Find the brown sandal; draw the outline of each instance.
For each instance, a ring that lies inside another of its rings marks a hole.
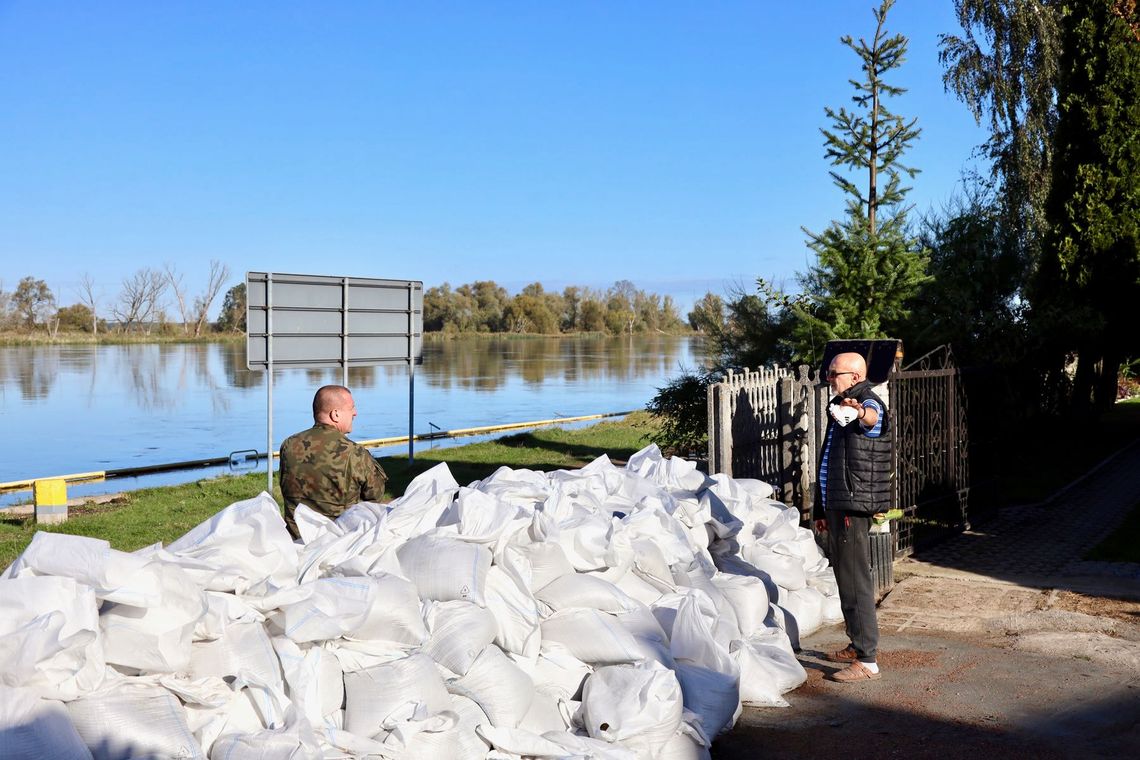
[[[852,644],[849,644],[847,647],[841,650],[825,653],[824,657],[829,661],[841,663],[850,663],[857,660],[857,654]]]
[[[829,679],[836,682],[847,683],[869,680],[876,680],[881,677],[881,673],[874,673],[857,660],[853,660],[848,667],[837,671],[828,675]]]

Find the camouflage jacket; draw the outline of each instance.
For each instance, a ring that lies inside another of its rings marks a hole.
[[[379,501],[383,496],[387,475],[379,464],[365,448],[347,438],[334,427],[318,423],[311,428],[289,437],[282,444],[280,450],[280,485],[286,508],[286,520],[293,535],[297,535],[292,513],[298,504],[303,504],[329,517],[336,517],[347,507],[362,501]]]

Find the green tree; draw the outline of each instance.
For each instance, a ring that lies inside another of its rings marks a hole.
[[[1042,319],[1041,332],[1052,337],[1052,363],[1056,369],[1066,354],[1076,351],[1078,359],[1073,385],[1075,405],[1107,408],[1115,402],[1118,371],[1123,360],[1140,349],[1135,327],[1135,305],[1140,298],[1140,34],[1140,16],[1134,3],[1117,0],[1086,0],[1064,5],[1061,20],[1063,50],[1058,81],[1060,119],[1056,131],[1052,182],[1047,207],[1051,227],[1032,296],[1034,312]]]
[[[56,311],[54,295],[44,280],[29,276],[21,279],[11,297],[11,307],[17,314],[25,327],[33,328],[38,324],[46,324],[48,320]]]
[[[246,313],[247,309],[246,286],[244,282],[230,288],[225,295],[217,323],[217,330],[224,332],[244,332],[246,328]]]
[[[1025,352],[1024,306],[1020,296],[1024,275],[1015,246],[1010,245],[1001,207],[992,188],[985,183],[966,183],[963,194],[954,198],[941,213],[931,213],[922,217],[919,234],[923,247],[931,251],[928,271],[932,279],[923,285],[915,299],[913,312],[896,334],[906,338],[908,354],[920,356],[941,345],[950,344],[957,360],[963,365],[1008,364],[1023,360]]]
[[[913,118],[909,121],[887,109],[885,99],[905,93],[904,89],[887,83],[883,77],[904,63],[908,39],[900,34],[888,36],[884,26],[894,0],[885,0],[874,12],[877,24],[871,43],[845,36],[840,40],[860,58],[863,80],[852,80],[854,110],[824,108],[833,128],[821,130],[825,138],[826,154],[832,165],[846,171],[867,172],[865,189],[836,169],[830,172],[834,184],[848,196],[846,217],[818,234],[805,229],[809,247],[817,254],[817,264],[799,278],[805,297],[791,308],[798,319],[794,333],[800,357],[814,363],[827,339],[884,337],[887,327],[901,322],[908,314],[907,303],[926,279],[927,254],[907,229],[908,208],[903,202],[910,188],[902,186],[902,174],[912,178],[918,171],[901,163],[903,155],[921,131]]]
[[[992,175],[998,184],[998,198],[1010,240],[1027,269],[1035,263],[1047,224],[1044,209],[1051,178],[1052,142],[1057,122],[1056,89],[1061,42],[1057,17],[1061,0],[955,0],[954,4],[962,35],[940,35],[940,62],[945,66],[944,85],[965,103],[979,124],[988,121],[990,136],[980,150],[991,162]]]
[[[719,296],[708,291],[701,299],[696,302],[688,315],[688,322],[694,331],[709,333],[723,328],[725,321],[725,307],[724,300]]]
[[[89,307],[83,304],[76,304],[65,307],[61,307],[56,314],[59,329],[74,332],[91,332],[95,326],[94,316]]]

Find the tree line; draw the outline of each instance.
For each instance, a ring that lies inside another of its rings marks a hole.
[[[145,267],[122,279],[116,292],[108,297],[89,273],[83,273],[73,295],[75,302],[61,306],[60,299],[44,280],[31,276],[22,277],[10,292],[0,283],[0,329],[20,331],[46,330],[51,337],[60,332],[108,333],[179,334],[198,337],[217,328],[209,320],[209,311],[230,275],[228,266],[216,260],[209,263],[206,284],[201,291],[191,292],[185,283],[185,276],[176,266],[168,264],[161,269]]]
[[[585,333],[631,334],[638,333],[676,333],[688,330],[672,297],[639,289],[629,280],[618,281],[606,291],[570,285],[559,292],[545,290],[540,282],[531,283],[514,296],[490,279],[462,285],[454,289],[447,283],[427,289],[424,294],[424,332],[460,333],[529,333],[544,334]]]
[[[216,322],[210,322],[207,315],[230,274],[227,266],[213,260],[204,289],[194,294],[185,287],[183,274],[170,264],[161,269],[142,268],[122,280],[117,294],[106,300],[90,275],[84,274],[74,295],[78,302],[60,307],[56,295],[43,279],[24,276],[10,293],[0,284],[0,329],[23,331],[46,330],[50,336],[60,332],[204,335],[211,332],[242,333],[246,328],[246,286],[242,282],[226,290]],[[571,334],[576,333],[634,334],[687,332],[690,328],[682,319],[673,298],[642,290],[626,279],[605,290],[570,285],[561,292],[546,291],[542,283],[532,283],[513,296],[493,281],[483,280],[453,288],[447,283],[427,289],[424,294],[424,331],[452,334],[491,333]]]

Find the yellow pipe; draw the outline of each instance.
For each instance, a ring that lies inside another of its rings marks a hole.
[[[90,472],[56,476],[51,479],[56,479],[63,480],[70,484],[90,482],[100,482],[105,480],[105,471],[94,471]],[[24,480],[4,482],[0,483],[0,493],[15,491],[32,490],[35,480],[43,480],[43,478],[33,478]]]
[[[561,423],[585,421],[617,416],[624,416],[632,412],[626,411],[541,420],[448,430],[432,434],[420,434],[415,436],[414,440],[436,440],[442,438],[467,436],[522,428],[543,426]],[[408,442],[408,436],[357,441],[360,445],[371,448]]]

